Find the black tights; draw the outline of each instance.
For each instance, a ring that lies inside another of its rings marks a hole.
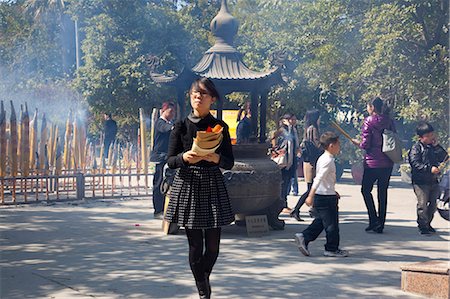
[[[308,196],[312,186],[312,183],[307,183],[307,191],[303,194],[302,195],[298,201],[294,209],[294,212],[298,214],[300,213],[300,209],[303,205],[305,203],[306,199]]]
[[[186,233],[189,245],[189,261],[192,272],[196,281],[198,282],[205,281],[205,278],[210,274],[219,254],[220,237],[221,233],[221,228],[201,229],[186,229]],[[203,252],[203,243],[205,243],[205,252]]]

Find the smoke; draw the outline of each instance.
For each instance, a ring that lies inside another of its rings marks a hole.
[[[18,120],[20,116],[20,108],[22,104],[25,109],[25,104],[27,105],[29,114],[31,119],[36,109],[38,109],[38,123],[40,128],[44,112],[48,123],[57,125],[62,133],[70,111],[74,117],[75,116],[83,123],[87,125],[89,116],[87,106],[79,94],[74,91],[66,81],[59,81],[39,83],[32,86],[24,86],[18,85],[20,81],[14,73],[5,74],[0,66],[0,100],[4,101],[7,119],[9,119],[11,107],[10,106],[10,101],[13,102]]]

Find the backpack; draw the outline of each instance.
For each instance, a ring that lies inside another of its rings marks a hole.
[[[386,129],[384,129],[382,135],[383,140],[382,147],[382,152],[388,156],[394,163],[398,163],[402,162],[402,144],[399,137],[398,136],[396,132]]]

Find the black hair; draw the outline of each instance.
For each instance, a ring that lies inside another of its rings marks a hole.
[[[215,85],[211,79],[203,77],[194,81],[191,86],[189,92],[190,90],[190,94],[193,90],[200,91],[201,91],[200,85],[203,85],[208,93],[210,95],[218,100],[220,97]]]
[[[339,137],[334,132],[328,131],[326,132],[324,132],[320,137],[320,143],[323,149],[327,150],[330,144],[334,144],[338,141]]]
[[[434,131],[434,129],[431,124],[430,124],[427,122],[420,122],[416,128],[416,131],[417,135],[421,137],[426,134]]]
[[[311,125],[318,129],[318,125],[317,122],[320,116],[320,114],[319,110],[315,109],[311,110],[308,110],[305,115],[305,124],[304,126],[306,130]]]
[[[108,112],[103,113],[106,115],[110,118],[112,118],[112,114]]]
[[[241,119],[243,112],[245,117],[248,115],[248,110],[244,108],[240,108],[237,116],[237,120],[235,121],[239,122]]]
[[[289,113],[285,113],[280,119],[280,121],[286,119],[290,119],[292,116],[293,115]]]
[[[384,100],[379,97],[376,97],[369,102],[369,104],[373,106],[375,111],[377,114],[388,115],[390,111],[390,109],[387,103],[388,102]]]

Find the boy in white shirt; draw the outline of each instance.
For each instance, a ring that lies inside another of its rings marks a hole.
[[[309,256],[308,244],[316,239],[324,229],[326,233],[326,240],[324,256],[333,257],[347,257],[349,252],[339,249],[339,230],[338,207],[339,194],[335,191],[336,175],[336,170],[334,158],[340,151],[340,144],[339,137],[332,132],[324,132],[320,138],[320,142],[325,151],[318,160],[316,166],[316,173],[311,190],[305,202],[308,206],[314,206],[316,213],[316,217],[312,223],[301,233],[296,233],[294,237],[297,243],[299,249],[305,256]]]

